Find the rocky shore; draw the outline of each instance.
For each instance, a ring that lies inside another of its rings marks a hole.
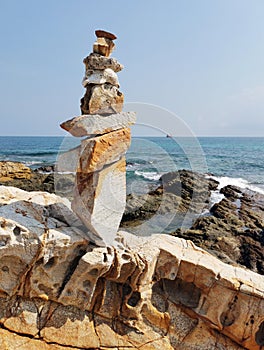
[[[147,223],[158,212],[163,216],[173,213],[174,220],[169,226],[164,228],[165,232],[171,235],[189,240],[212,254],[226,263],[236,266],[243,266],[260,274],[264,274],[264,196],[256,192],[232,186],[226,186],[218,191],[219,183],[212,177],[184,170],[178,172],[165,174],[161,179],[159,188],[145,195],[137,196],[133,194],[128,195],[126,207],[121,224],[121,228],[133,233],[142,234],[142,224]],[[0,162],[0,170],[0,185],[13,186],[28,191],[42,191],[55,193],[53,167],[41,168],[33,171],[20,163]],[[67,189],[71,192],[74,180],[74,175],[63,175],[56,183],[56,194],[67,195]],[[221,193],[223,198],[217,203],[213,204],[210,197],[216,192]],[[187,212],[192,220],[188,228],[181,227]],[[24,177],[21,173],[21,169],[25,170]]]
[[[184,170],[163,174],[156,188],[143,195],[130,194],[126,197],[126,154],[131,142],[130,126],[136,122],[136,112],[122,112],[124,96],[119,89],[118,73],[124,66],[110,56],[115,46],[116,35],[102,30],[97,30],[92,52],[85,58],[84,95],[80,102],[81,115],[62,122],[61,127],[75,137],[83,137],[77,147],[58,155],[56,166],[43,167],[34,171],[20,163],[0,162],[0,348],[11,350],[58,350],[62,349],[119,350],[241,350],[261,350],[264,346],[264,238],[264,196],[258,193],[232,186],[223,187],[211,176]]]
[[[188,240],[167,235],[153,235],[149,237],[138,237],[120,230],[116,238],[116,246],[99,247],[87,239],[87,229],[71,210],[69,201],[53,194],[38,192],[28,192],[12,187],[0,185],[0,349],[40,350],[83,349],[108,350],[112,349],[121,350],[135,349],[148,350],[213,350],[217,349],[230,350],[261,350],[264,344],[264,277],[249,270],[225,264]]]

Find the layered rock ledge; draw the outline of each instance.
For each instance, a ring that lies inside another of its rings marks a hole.
[[[191,242],[183,239],[166,235],[153,235],[147,238],[133,236],[125,232],[119,232],[115,247],[98,247],[87,240],[87,230],[71,210],[68,202],[55,195],[38,192],[27,192],[10,187],[0,186],[0,343],[1,349],[137,349],[181,349],[185,350],[242,349],[260,350],[264,345],[264,277],[248,270],[225,264]]]

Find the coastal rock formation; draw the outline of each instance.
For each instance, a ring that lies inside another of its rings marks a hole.
[[[140,230],[147,229],[147,225],[156,217],[156,222],[161,220],[157,213],[164,219],[169,214],[172,222],[163,227],[163,232],[182,238],[190,240],[200,247],[206,250],[226,263],[236,265],[242,265],[264,276],[264,242],[263,238],[264,228],[264,195],[248,189],[243,189],[229,185],[219,189],[219,183],[212,177],[184,170],[178,172],[165,174],[161,179],[162,183],[158,188],[145,195],[128,195],[126,208],[121,224],[122,228],[138,234]],[[152,225],[149,229],[153,232],[161,232],[161,227]],[[219,198],[217,202],[213,201],[214,197]],[[190,219],[186,223],[186,217]]]
[[[2,161],[0,163],[0,182],[5,182],[16,179],[25,179],[29,180],[31,177],[31,169],[21,163],[18,162]]]
[[[48,192],[53,193],[55,192],[54,183],[54,165],[43,166],[37,169],[33,170],[29,168],[23,164],[18,162],[2,161],[0,163],[0,167],[2,171],[0,179],[0,185],[3,185],[15,187],[28,191],[44,191]],[[67,174],[57,175],[56,193],[67,197],[67,187],[72,187],[74,179],[73,175]]]
[[[206,250],[226,263],[236,265],[242,265],[253,271],[264,274],[263,264],[264,258],[263,238],[264,202],[264,196],[256,192],[228,185],[219,190],[217,188],[219,184],[215,179],[186,170],[164,175],[160,187],[144,195],[128,194],[126,208],[121,223],[123,229],[142,235],[147,224],[158,212],[157,222],[169,215],[173,217],[172,222],[162,231],[192,241],[198,246]],[[28,191],[45,191],[54,192],[56,186],[56,193],[72,200],[73,196],[72,192],[76,176],[69,174],[50,173],[52,167],[47,166],[31,172],[31,179],[16,179],[0,182],[0,184],[18,187]],[[58,170],[68,172],[77,170],[80,153],[80,148],[72,151],[72,156],[68,153],[65,157],[65,161],[59,162],[62,167]],[[190,217],[189,226],[183,229],[182,225],[187,212]],[[156,228],[153,224],[150,231],[160,233],[162,230],[158,224]],[[220,191],[223,198],[213,205],[212,199],[217,195],[220,199]],[[56,181],[54,185],[54,174]],[[164,184],[166,191],[162,188]],[[79,122],[77,117],[77,126]],[[86,125],[84,121],[84,130]],[[193,188],[195,191],[193,197]]]
[[[86,68],[83,84],[86,89],[85,95],[81,100],[81,108],[82,116],[74,118],[61,124],[62,128],[68,131],[74,136],[88,136],[79,147],[59,156],[57,168],[59,172],[65,171],[76,172],[76,178],[75,189],[73,193],[72,208],[86,226],[96,237],[96,243],[99,239],[105,244],[112,245],[125,209],[126,197],[126,164],[124,156],[131,142],[131,136],[129,126],[135,122],[135,113],[127,112],[122,112],[124,97],[122,93],[118,90],[119,84],[116,72],[120,71],[123,67],[119,62],[109,56],[114,48],[115,35],[111,33],[100,30],[95,32],[97,39],[93,47],[93,52],[83,60]]]
[[[154,349],[213,350],[217,349],[236,350],[248,349],[259,350],[264,346],[264,277],[248,270],[225,264],[188,240],[167,235],[154,235],[147,238],[137,237],[125,232],[118,232],[116,247],[99,247],[88,241],[86,229],[61,198],[50,194],[26,192],[0,186],[0,349],[77,349],[136,349],[147,350]]]

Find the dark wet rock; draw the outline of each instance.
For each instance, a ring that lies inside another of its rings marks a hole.
[[[34,169],[34,172],[39,173],[50,173],[54,172],[55,168],[55,166],[53,165],[47,165],[45,166],[41,166],[36,169]]]
[[[225,197],[231,199],[229,200],[237,199],[241,197],[242,191],[239,187],[231,185],[228,185],[224,187],[220,190],[220,193],[225,195]]]
[[[194,243],[210,252],[227,263],[236,264],[240,264],[260,274],[264,274],[264,196],[258,193],[252,191],[226,186],[221,191],[226,197],[218,203],[214,204],[210,211],[210,215],[200,217],[195,221],[190,229],[184,231],[179,229],[172,234],[187,239],[191,239]]]
[[[159,210],[160,214],[173,213],[178,213],[183,214],[187,212],[191,212],[197,214],[201,214],[205,209],[209,209],[210,190],[216,189],[218,185],[218,182],[212,179],[206,179],[203,175],[186,170],[181,170],[177,172],[171,172],[163,175],[160,180],[161,184],[158,188],[144,195],[129,194],[127,197],[127,206],[122,221],[122,226],[136,225],[134,219],[140,222],[150,218]]]
[[[183,216],[190,212],[194,213],[193,220],[189,227],[185,228],[181,225],[183,221],[178,221],[179,225],[170,231],[172,235],[189,240],[229,264],[241,265],[261,274],[264,274],[264,195],[248,190],[229,185],[219,191],[225,196],[220,202],[214,204],[210,209],[210,194],[217,189],[218,183],[214,180],[190,171],[182,170],[176,173],[169,173],[162,176],[161,180],[162,184],[155,190],[145,195],[138,196],[130,194],[127,198],[127,205],[122,224],[124,228],[131,229],[149,220],[159,211],[164,215],[168,212]]]

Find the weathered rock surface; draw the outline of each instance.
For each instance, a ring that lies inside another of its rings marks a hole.
[[[33,202],[17,200],[9,202],[2,202],[0,225],[0,341],[1,349],[13,350],[18,349],[93,349],[154,349],[213,350],[217,349],[234,350],[261,350],[264,344],[264,277],[245,269],[225,264],[189,241],[166,235],[156,235],[146,238],[137,237],[121,231],[117,239],[119,245],[114,248],[96,246],[85,239],[85,228],[77,225],[71,224],[66,220],[68,208],[58,199],[54,204],[54,198],[42,205]],[[60,205],[65,216],[57,216],[58,207],[52,208]],[[9,188],[0,187],[0,198]]]
[[[91,53],[90,55],[86,57],[83,61],[86,67],[86,70],[103,70],[107,68],[111,68],[114,72],[118,72],[120,71],[124,68],[122,64],[121,64],[114,58],[105,57],[95,53]]]
[[[163,231],[192,241],[197,245],[229,264],[240,264],[263,275],[264,248],[263,235],[264,199],[262,195],[252,191],[244,190],[229,185],[220,190],[225,195],[224,199],[210,210],[211,206],[210,196],[212,192],[218,185],[215,180],[206,179],[203,175],[185,171],[179,171],[181,182],[176,193],[163,192],[162,186],[146,195],[139,196],[133,195],[128,195],[126,209],[121,223],[122,227],[132,232],[142,233],[145,226],[151,218],[157,217],[159,224],[169,213],[173,219],[169,225]],[[24,179],[16,179],[1,183],[31,191],[35,190],[54,192],[54,174],[41,174],[33,172],[30,180]],[[61,175],[55,174],[55,184],[56,192],[72,200],[75,177],[67,174]],[[64,171],[75,171],[77,167],[76,156],[74,153],[70,158],[68,154],[65,162],[58,162],[65,167],[57,170]],[[187,213],[192,219],[189,226],[184,229],[180,228]],[[174,182],[172,174],[170,183],[179,181],[179,175],[174,174]],[[159,225],[151,228],[152,232],[158,232]],[[195,189],[195,201],[191,200],[194,187]],[[158,212],[160,217],[156,216]],[[242,198],[234,198],[238,196]]]
[[[119,129],[126,128],[136,123],[136,116],[135,112],[120,112],[122,113],[108,115],[104,116],[95,114],[96,115],[83,115],[76,117],[64,122],[60,125],[63,129],[69,132],[76,137],[81,137],[91,135],[99,135],[107,133]]]
[[[264,196],[259,193],[248,190],[243,190],[233,186],[226,186],[221,191],[226,197],[219,202],[213,205],[207,215],[197,218],[190,229],[185,231],[176,230],[175,234],[190,240],[191,238],[194,243],[207,250],[227,263],[238,263],[254,271],[264,275]]]
[[[108,68],[104,70],[90,70],[86,71],[86,75],[83,79],[82,84],[85,88],[88,84],[101,84],[108,83],[113,85],[117,87],[118,88],[119,87],[119,83],[117,74],[116,74],[112,69]]]
[[[82,114],[105,114],[118,113],[122,112],[124,98],[123,94],[119,91],[117,87],[107,83],[99,85],[87,85],[86,92],[84,96],[81,100],[81,108]]]
[[[18,162],[5,161],[1,161],[0,164],[0,182],[4,182],[9,181],[15,179],[30,179],[31,177],[31,172],[30,168],[29,168],[23,164]]]
[[[14,202],[21,201],[26,201],[35,203],[40,205],[44,205],[53,204],[59,202],[59,203],[63,203],[70,208],[70,201],[65,198],[57,196],[57,195],[45,192],[35,191],[30,192],[14,187],[10,186],[2,186],[1,184],[0,189],[0,206],[6,205]]]
[[[89,229],[102,240],[107,244],[112,245],[119,226],[125,208],[126,198],[126,164],[124,156],[122,159],[112,164],[105,166],[102,170],[86,174],[82,172],[76,174],[76,183],[74,197],[72,203],[72,209]]]
[[[12,162],[7,163],[12,163],[12,167],[5,167],[4,164],[5,162],[1,162],[4,169],[8,169],[8,172],[5,172],[6,177],[0,178],[0,185],[10,186],[19,188],[28,191],[44,191],[48,192],[53,193],[55,192],[54,179],[54,166],[41,167],[35,170],[34,171],[20,163]],[[67,197],[67,188],[72,188],[72,184],[74,183],[74,176],[70,174],[56,174],[56,193]],[[14,168],[26,169],[25,175],[22,174],[18,175],[14,175]],[[67,161],[69,158],[67,155]],[[30,171],[30,177],[28,176]]]

